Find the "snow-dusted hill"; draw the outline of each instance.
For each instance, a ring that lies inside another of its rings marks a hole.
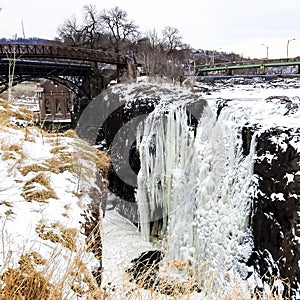
[[[0,289],[0,295],[7,299],[13,299],[27,293],[27,299],[76,299],[81,295],[86,298],[90,295],[100,293],[97,282],[100,283],[102,266],[101,257],[101,240],[94,241],[99,236],[100,220],[99,206],[104,193],[104,181],[98,168],[106,168],[108,164],[108,159],[105,155],[76,137],[74,133],[69,131],[64,134],[49,134],[32,125],[32,113],[23,108],[19,108],[0,100],[0,220],[1,236],[0,259],[1,272]]]

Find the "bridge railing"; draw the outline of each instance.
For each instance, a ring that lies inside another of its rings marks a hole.
[[[259,59],[241,61],[235,62],[229,62],[217,64],[206,65],[198,66],[196,67],[197,73],[198,74],[202,74],[206,72],[219,71],[224,71],[230,73],[231,73],[232,70],[241,69],[259,68],[260,72],[264,73],[266,71],[264,71],[266,67],[272,67],[295,66],[300,66],[300,57],[294,57],[296,58],[292,58],[268,59],[263,59],[257,60]]]
[[[297,57],[293,58],[289,58],[269,59],[252,59],[241,61],[234,61],[230,62],[230,61],[223,63],[225,62],[220,63],[208,64],[200,65],[196,66],[196,68],[201,69],[217,67],[239,66],[252,65],[261,64],[259,65],[278,64],[282,63],[286,64],[291,63],[291,64],[300,62],[300,57]]]
[[[127,64],[127,60],[125,56],[110,52],[81,48],[70,47],[55,45],[47,45],[25,44],[0,44],[0,58],[20,57],[41,58],[57,58],[66,59],[81,60],[99,62],[115,64]]]

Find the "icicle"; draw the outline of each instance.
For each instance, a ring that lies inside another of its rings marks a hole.
[[[170,105],[167,113],[159,107],[149,116],[145,124],[140,127],[138,131],[138,147],[140,152],[141,168],[138,175],[138,188],[136,197],[139,208],[141,231],[145,239],[149,240],[150,236],[150,222],[157,223],[161,218],[162,224],[160,230],[156,235],[167,231],[168,220],[174,211],[180,208],[180,203],[174,201],[176,193],[179,170],[183,169],[192,146],[194,137],[188,124],[186,108],[182,105]]]
[[[209,107],[206,107],[198,124],[196,138],[187,125],[187,117],[185,105],[169,105],[167,113],[159,108],[152,113],[140,129],[138,135],[141,164],[141,169],[138,176],[137,200],[139,207],[141,231],[145,239],[149,240],[151,235],[150,221],[155,224],[160,216],[162,220],[161,233],[167,234],[167,260],[180,259],[196,267],[202,264],[206,266],[199,268],[198,276],[216,276],[219,285],[230,272],[246,273],[245,267],[241,262],[249,257],[252,246],[247,227],[250,203],[248,188],[250,184],[252,173],[252,158],[255,143],[253,138],[250,154],[245,158],[242,153],[242,142],[240,136],[241,124],[244,119],[242,115],[237,116],[234,110],[222,112],[219,116],[218,120]]]

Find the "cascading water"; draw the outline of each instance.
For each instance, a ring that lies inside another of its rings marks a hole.
[[[145,239],[150,239],[150,235],[157,234],[166,234],[167,250],[167,260],[176,260],[181,259],[195,267],[199,266],[198,275],[204,275],[211,279],[218,273],[216,280],[220,287],[220,280],[227,275],[236,271],[243,275],[247,274],[245,264],[251,253],[252,241],[248,226],[250,210],[250,198],[249,190],[252,174],[252,162],[253,151],[245,158],[242,153],[241,127],[236,118],[235,112],[220,114],[218,119],[208,105],[206,105],[195,132],[188,124],[188,115],[194,112],[187,110],[187,103],[172,103],[162,107],[158,106],[140,129],[138,134],[141,168],[138,177],[137,201],[139,209],[141,231]],[[205,105],[205,100],[200,100]]]

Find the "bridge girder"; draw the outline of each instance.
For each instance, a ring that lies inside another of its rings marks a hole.
[[[98,50],[83,48],[70,47],[61,45],[49,44],[10,44],[0,44],[0,58],[40,58],[44,59],[51,58],[62,59],[67,60],[65,59],[80,61],[99,62],[108,64],[121,65],[127,65],[127,58],[126,56],[115,53]]]
[[[227,74],[232,73],[233,70],[246,69],[259,69],[260,73],[264,73],[264,69],[268,67],[272,67],[295,66],[300,66],[300,57],[295,57],[297,58],[288,59],[284,59],[262,60],[252,60],[246,61],[217,64],[211,66],[207,65],[199,66],[197,70],[197,75],[206,74],[209,72],[219,71],[223,71],[227,73]]]
[[[0,44],[0,93],[8,89],[9,83],[15,85],[24,81],[30,81],[43,78],[53,80],[66,86],[75,93],[74,116],[76,122],[86,105],[107,86],[112,79],[118,79],[119,73],[121,69],[127,66],[127,56],[97,50],[83,49],[54,45],[12,44]],[[105,75],[102,64],[116,66],[115,70],[111,70]]]
[[[24,60],[17,60],[14,67],[13,76],[11,79],[13,86],[25,81],[31,81],[43,79],[50,79],[66,86],[71,90],[79,97],[92,98],[92,94],[90,85],[91,77],[94,75],[90,65],[74,65],[51,62],[32,61]],[[9,60],[0,60],[0,74],[5,74],[0,76],[0,86],[3,85],[0,89],[0,93],[8,89],[9,83],[9,76],[8,72],[9,64]]]

